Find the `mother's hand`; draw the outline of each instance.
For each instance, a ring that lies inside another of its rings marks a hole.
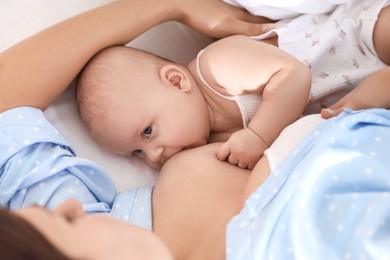
[[[228,4],[220,0],[188,0],[180,2],[180,8],[183,13],[183,17],[177,20],[198,31],[213,37],[220,38],[236,34],[249,35],[247,36],[255,35],[259,35],[268,31],[275,27],[271,20],[261,17],[252,15],[245,10]]]
[[[333,105],[321,111],[321,116],[326,119],[337,116],[339,114],[346,108],[354,110],[358,110],[372,108],[383,108],[390,109],[390,67],[386,67],[388,68],[383,69],[368,76],[364,79],[361,82],[356,88],[345,96],[340,100]]]

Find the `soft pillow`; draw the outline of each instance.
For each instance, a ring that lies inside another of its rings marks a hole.
[[[128,159],[110,154],[99,147],[90,137],[84,128],[79,119],[74,98],[74,86],[70,86],[45,113],[49,119],[67,139],[78,155],[92,160],[100,164],[112,178],[119,191],[136,186],[143,186],[153,183],[157,173],[141,161],[137,159]],[[0,52],[23,39],[53,24],[82,12],[107,3],[112,0],[55,0],[3,0],[1,4],[0,15]],[[176,22],[168,22],[151,29],[133,41],[129,45],[138,48],[143,49],[180,63],[185,64],[195,57],[197,52],[211,42],[210,38],[197,33]]]

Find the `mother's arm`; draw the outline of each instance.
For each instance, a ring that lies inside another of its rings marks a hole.
[[[0,55],[0,78],[1,92],[0,111],[20,106],[30,106],[45,109],[69,84],[85,64],[96,52],[110,45],[124,44],[152,26],[161,22],[169,12],[167,5],[155,0],[147,1],[118,1],[82,14],[47,29],[12,47]]]
[[[383,108],[390,109],[390,66],[383,69],[373,73],[362,80],[356,88],[337,102],[328,108],[321,111],[322,117],[327,119],[336,116],[342,112],[345,108],[349,108],[353,110],[360,110],[370,108]],[[381,10],[377,21],[374,28],[373,38],[374,46],[379,58],[386,64],[390,65],[390,51],[389,47],[390,41],[390,5]]]
[[[263,28],[260,24],[257,25],[251,22],[265,21],[253,18],[243,11],[216,0],[200,0],[196,1],[188,0],[179,1],[169,0],[164,1],[154,0],[119,0],[82,14],[60,23],[35,35],[0,54],[0,112],[19,106],[31,106],[43,109],[47,108],[53,101],[69,84],[90,58],[100,50],[113,45],[125,44],[155,25],[170,20],[176,20],[184,23],[196,30],[214,36],[221,37],[235,33],[252,34],[260,32]],[[211,12],[215,12],[205,19],[204,15]]]
[[[337,102],[328,108],[322,109],[321,116],[326,119],[339,115],[346,107],[353,110],[359,110],[371,108],[383,108],[390,109],[390,67],[387,67],[370,75],[363,79],[357,87]]]

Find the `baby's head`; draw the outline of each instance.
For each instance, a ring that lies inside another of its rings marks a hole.
[[[116,154],[127,156],[138,156],[147,162],[152,167],[159,168],[167,159],[180,150],[208,143],[209,125],[207,109],[204,99],[189,71],[184,67],[152,54],[132,48],[120,46],[108,48],[95,56],[83,70],[77,83],[77,102],[80,116],[93,138],[104,148]]]

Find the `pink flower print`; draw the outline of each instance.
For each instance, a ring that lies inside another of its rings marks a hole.
[[[321,72],[318,76],[323,79],[329,76],[330,75],[324,72]]]
[[[360,65],[354,58],[352,61],[353,66],[358,69],[360,66]]]
[[[312,36],[312,34],[308,32],[305,32],[305,36],[303,37],[307,38],[311,38]]]
[[[318,39],[314,40],[312,40],[312,46],[315,46],[320,44],[320,40]]]
[[[341,28],[338,33],[338,34],[341,39],[344,39],[346,35],[346,34]]]
[[[302,61],[310,70],[312,67],[312,61],[309,59],[305,59]]]
[[[343,7],[342,13],[345,14],[347,13],[347,9],[346,5],[341,6]]]
[[[330,55],[336,55],[336,49],[333,45],[329,50],[330,51],[328,51]]]
[[[312,24],[316,25],[317,23],[317,22],[314,16],[312,16],[311,21]]]
[[[344,84],[345,82],[350,88],[352,85],[352,83],[349,77],[349,75],[343,75],[344,80]]]
[[[318,101],[321,107],[322,108],[326,108],[327,107],[327,103],[325,99],[322,99]]]
[[[309,102],[312,102],[314,100],[314,96],[311,92],[308,99]]]
[[[336,28],[339,28],[339,22],[337,20],[333,19],[333,21],[335,25]]]
[[[364,49],[361,44],[357,44],[357,46],[360,52],[365,56],[366,56],[366,53]]]

